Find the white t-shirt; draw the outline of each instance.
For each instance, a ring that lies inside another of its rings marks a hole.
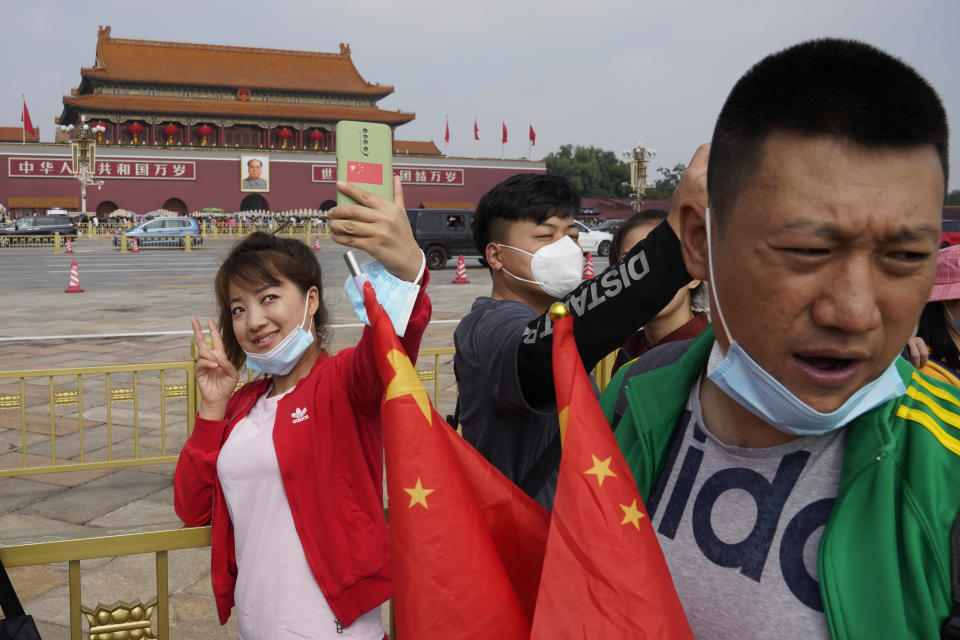
[[[233,525],[238,572],[234,595],[240,640],[297,640],[307,638],[314,640],[382,640],[384,633],[378,607],[363,615],[347,628],[340,627],[309,567],[294,523],[283,485],[272,437],[280,395],[268,398],[264,393],[245,417],[237,423],[220,452],[217,462],[217,471]]]
[[[681,430],[646,506],[695,636],[699,640],[777,638],[781,640],[830,638],[818,584],[818,546],[837,493],[846,440],[845,428],[820,436],[801,437],[785,444],[764,448],[742,448],[723,444],[704,427],[698,382],[693,386],[677,428]]]

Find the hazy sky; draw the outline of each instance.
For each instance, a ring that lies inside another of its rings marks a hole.
[[[532,121],[538,137],[532,156],[538,159],[565,143],[592,145],[619,152],[641,140],[658,151],[653,167],[686,163],[699,142],[709,140],[718,110],[735,80],[762,56],[813,36],[859,37],[896,55],[918,69],[939,91],[955,131],[960,125],[960,86],[957,75],[960,34],[960,2],[953,0],[808,0],[785,2],[770,0],[609,0],[530,2],[523,0],[487,0],[475,3],[423,0],[387,1],[221,0],[90,0],[79,4],[62,0],[0,1],[6,97],[0,103],[0,125],[18,126],[22,92],[43,141],[53,140],[53,118],[61,113],[61,96],[80,83],[80,67],[93,64],[98,24],[111,25],[114,37],[336,52],[340,42],[350,43],[355,64],[365,80],[395,85],[395,93],[380,103],[381,107],[416,112],[416,120],[398,130],[399,139],[434,140],[442,149],[445,113],[452,128],[449,155],[500,157],[500,118],[506,120],[510,137],[506,157],[527,157],[527,127]],[[474,149],[472,129],[476,115],[481,137]],[[957,134],[952,136],[951,156],[960,158]],[[960,168],[950,178],[951,189],[960,188]]]

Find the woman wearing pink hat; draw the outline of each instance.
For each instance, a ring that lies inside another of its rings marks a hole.
[[[944,248],[939,251],[935,282],[929,298],[919,320],[918,334],[926,343],[930,352],[930,361],[922,368],[922,372],[960,387],[960,324],[960,244]]]

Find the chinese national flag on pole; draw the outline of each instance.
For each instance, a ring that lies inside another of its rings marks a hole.
[[[505,122],[502,122],[502,143],[507,143],[508,141],[508,135],[507,128]]]
[[[475,140],[479,140],[479,132],[477,120],[475,117],[474,130],[474,138]]]
[[[444,139],[446,143],[449,143],[450,137],[449,121],[447,119],[446,121]]]
[[[529,139],[532,146],[535,146],[536,135],[533,127],[531,122],[529,129]]]
[[[638,493],[637,486],[599,406],[576,349],[572,333],[572,319],[568,316],[553,323],[553,365],[563,450],[531,640],[590,638],[621,639],[685,639],[694,638],[673,584],[662,551]]]
[[[365,162],[347,162],[347,181],[352,183],[375,184],[379,185],[383,183],[383,168],[382,164]]]
[[[365,306],[373,328],[376,359],[385,390],[381,413],[383,426],[387,474],[397,636],[401,640],[435,640],[489,638],[500,640],[528,640],[547,534],[549,515],[486,461],[445,422],[433,408],[411,362],[397,340],[391,322],[376,300],[371,286],[364,285]]]
[[[32,136],[35,135],[35,130],[32,124],[28,110],[25,101],[23,103],[22,119],[24,131]]]

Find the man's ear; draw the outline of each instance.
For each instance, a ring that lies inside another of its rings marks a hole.
[[[690,199],[682,203],[679,213],[679,223],[681,235],[681,249],[688,273],[695,279],[709,281],[709,258],[706,225],[706,209],[694,200]]]
[[[502,249],[497,243],[491,242],[485,246],[485,260],[492,270],[499,271],[502,267]]]

